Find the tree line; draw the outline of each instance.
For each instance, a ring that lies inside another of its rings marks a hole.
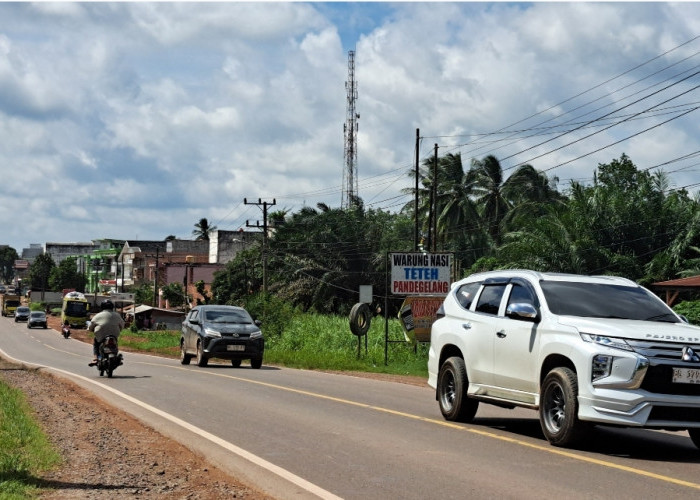
[[[380,308],[387,293],[387,252],[414,251],[414,221],[424,242],[433,224],[436,252],[453,252],[458,278],[479,271],[507,268],[520,268],[576,274],[609,274],[623,276],[645,285],[659,281],[700,274],[700,204],[697,196],[692,196],[684,189],[671,189],[667,174],[638,169],[627,155],[597,166],[591,184],[573,180],[561,191],[556,177],[550,178],[530,165],[519,166],[507,177],[496,156],[473,159],[466,169],[459,154],[448,154],[442,157],[426,159],[419,167],[418,217],[413,200],[396,213],[365,208],[361,199],[355,198],[349,209],[332,209],[322,204],[290,214],[283,211],[273,214],[267,254],[269,293],[304,310],[346,314],[358,298],[359,285],[371,285]],[[214,300],[220,303],[240,303],[262,289],[262,247],[242,252],[216,275],[212,289]],[[390,304],[393,313],[398,303],[395,297]],[[408,188],[404,194],[415,195],[415,188]]]

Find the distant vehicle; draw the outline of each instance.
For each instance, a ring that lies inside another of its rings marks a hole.
[[[20,298],[18,295],[14,295],[7,292],[7,293],[0,295],[0,311],[2,315],[6,317],[14,316],[14,312],[21,304]]]
[[[20,306],[15,309],[14,316],[14,320],[15,322],[24,321],[28,321],[30,314],[31,311],[29,307],[25,306]]]
[[[7,289],[5,285],[0,285],[0,294],[5,294],[7,291]]]
[[[206,366],[210,358],[229,359],[233,367],[239,367],[243,359],[249,359],[252,368],[258,369],[262,366],[264,347],[264,339],[260,327],[260,321],[254,321],[246,310],[240,307],[223,305],[202,305],[192,309],[183,322],[180,344],[181,354],[181,363],[185,365],[189,364],[192,358],[196,356],[197,365],[201,367]]]
[[[88,316],[88,302],[83,294],[79,292],[73,291],[65,294],[62,303],[61,323],[64,324],[68,322],[71,327],[80,328],[86,328],[86,324]]]
[[[28,320],[27,324],[27,328],[40,327],[47,328],[47,318],[45,312],[41,311],[31,311]]]

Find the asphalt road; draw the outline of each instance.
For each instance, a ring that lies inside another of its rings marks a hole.
[[[0,356],[50,368],[138,417],[156,429],[205,454],[214,463],[278,498],[412,499],[549,498],[585,499],[604,498],[685,498],[700,495],[700,454],[685,433],[622,429],[599,429],[584,449],[569,450],[552,447],[543,439],[535,412],[522,409],[508,410],[482,405],[473,424],[455,424],[443,421],[431,388],[265,365],[259,370],[222,364],[202,368],[182,365],[176,360],[125,353],[125,364],[116,371],[113,378],[99,377],[96,369],[86,366],[91,357],[91,345],[63,337],[53,330],[31,329],[8,318],[0,318]]]

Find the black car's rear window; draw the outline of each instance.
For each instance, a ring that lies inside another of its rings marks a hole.
[[[672,311],[643,288],[606,284],[557,281],[542,281],[541,286],[549,308],[554,314],[584,317],[607,318],[614,318],[671,322],[678,322],[677,318]]]

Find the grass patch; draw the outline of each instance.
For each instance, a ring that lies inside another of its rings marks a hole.
[[[37,496],[39,490],[36,486],[36,474],[49,469],[61,462],[60,457],[46,437],[33,417],[32,412],[21,391],[12,388],[0,380],[0,499],[19,499]]]

